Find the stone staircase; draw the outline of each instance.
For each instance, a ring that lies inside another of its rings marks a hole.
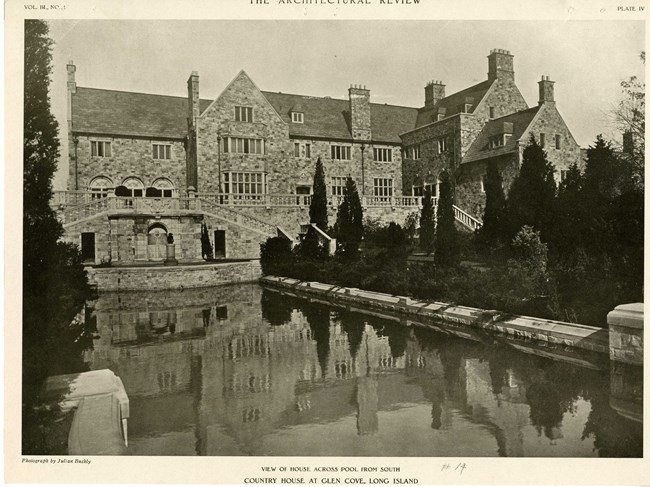
[[[204,214],[218,218],[237,225],[245,227],[267,236],[278,236],[278,227],[243,212],[207,199],[201,198],[196,198],[199,203],[199,208]]]
[[[455,220],[469,230],[473,232],[480,228],[482,225],[482,221],[481,221],[454,205],[453,206]]]

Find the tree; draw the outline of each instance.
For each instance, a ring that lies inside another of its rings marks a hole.
[[[337,214],[336,228],[337,242],[341,254],[350,257],[356,255],[358,248],[363,236],[363,211],[355,182],[351,177],[347,177],[346,184],[344,190],[344,197]]]
[[[498,169],[496,161],[490,161],[487,167],[487,171],[485,181],[485,191],[486,201],[483,219],[483,224],[478,233],[478,240],[486,244],[497,244],[506,240],[509,235],[505,193],[504,194],[502,177]]]
[[[551,238],[552,248],[554,254],[563,258],[570,258],[578,248],[582,247],[584,237],[586,212],[582,197],[583,177],[576,163],[573,163],[567,172],[565,179],[559,184],[557,199],[556,227]]]
[[[271,275],[275,274],[282,275],[281,269],[284,264],[291,263],[294,257],[291,250],[291,244],[288,239],[281,237],[269,237],[266,241],[260,244],[260,264],[264,275]]]
[[[524,149],[522,166],[519,173],[512,184],[507,203],[509,217],[512,228],[511,233],[515,233],[525,225],[532,226],[535,230],[539,230],[544,241],[548,240],[554,221],[554,216],[556,185],[553,174],[555,170],[553,165],[547,159],[546,153],[531,134],[529,145]]]
[[[52,42],[48,37],[48,25],[42,20],[26,20],[24,53],[25,71],[24,87],[23,218],[23,427],[23,453],[42,453],[43,435],[42,415],[36,414],[34,407],[37,403],[37,389],[47,376],[84,370],[80,352],[92,342],[90,335],[85,333],[84,324],[74,319],[92,294],[78,247],[59,241],[64,229],[49,205],[52,195],[52,181],[59,152],[58,125],[51,112],[48,92],[51,72]]]
[[[419,234],[420,247],[429,254],[434,251],[435,231],[435,211],[430,187],[428,185],[425,189],[422,206],[420,221],[420,236]]]
[[[310,223],[315,223],[322,231],[327,232],[328,228],[327,199],[327,191],[323,166],[323,165],[319,156],[316,163],[316,168],[313,181],[313,192],[309,209]]]
[[[453,208],[453,190],[451,181],[448,171],[442,171],[440,182],[440,195],[438,207],[434,257],[434,262],[437,268],[448,268],[455,267],[459,261],[459,244]]]
[[[212,244],[211,243],[209,237],[207,226],[205,223],[202,223],[201,232],[201,239],[202,255],[205,260],[212,260],[214,257]]]
[[[645,84],[634,75],[621,82],[622,94],[622,99],[612,111],[612,116],[615,127],[622,133],[624,138],[623,147],[625,154],[625,162],[629,163],[631,182],[643,189],[644,184],[645,138]],[[645,50],[640,55],[641,60],[645,65]]]
[[[587,158],[585,166],[583,192],[585,198],[590,205],[600,205],[609,203],[620,194],[626,181],[623,179],[624,172],[613,148],[610,142],[605,140],[602,135],[598,135],[595,144],[587,149]]]

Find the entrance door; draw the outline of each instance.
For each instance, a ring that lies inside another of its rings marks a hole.
[[[81,245],[82,257],[83,261],[95,261],[95,233],[81,233]]]
[[[214,248],[214,252],[215,258],[217,257],[226,258],[226,235],[224,230],[215,230],[214,235],[214,242],[215,240]]]
[[[149,260],[163,260],[166,256],[167,233],[163,227],[155,227],[150,229],[148,235],[148,256]]]

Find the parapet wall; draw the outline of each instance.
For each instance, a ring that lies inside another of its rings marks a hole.
[[[209,287],[232,283],[255,282],[261,275],[261,268],[258,260],[247,260],[249,261],[192,265],[139,267],[87,268],[88,276],[90,283],[96,286],[98,290],[102,291],[179,289]]]
[[[354,288],[348,288],[314,282],[299,281],[295,279],[270,276],[265,276],[260,281],[263,285],[317,298],[334,304],[353,305],[411,316],[418,320],[435,320],[462,325],[526,340],[534,341],[543,346],[553,346],[572,347],[605,354],[609,354],[609,339],[607,330],[589,326],[524,316],[506,314],[492,310],[485,310],[469,307],[452,305],[447,303],[419,301],[406,297],[373,292]]]

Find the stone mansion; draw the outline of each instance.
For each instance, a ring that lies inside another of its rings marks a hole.
[[[429,82],[424,88],[424,105],[418,108],[371,103],[369,88],[353,84],[348,91],[348,100],[261,91],[245,72],[241,71],[215,100],[200,98],[198,73],[192,72],[187,83],[187,98],[81,87],[76,86],[74,63],[67,64],[69,171],[67,191],[55,193],[54,204],[64,225],[66,240],[80,244],[85,261],[122,263],[163,259],[168,233],[174,233],[178,261],[201,260],[201,229],[205,223],[217,258],[258,258],[259,244],[268,237],[279,234],[294,240],[308,220],[308,210],[316,159],[324,163],[332,224],[347,176],[356,181],[366,216],[403,223],[407,215],[419,210],[424,189],[429,185],[435,198],[438,194],[438,176],[445,168],[451,172],[455,185],[455,209],[458,222],[473,230],[480,224],[484,203],[483,181],[488,161],[497,161],[507,190],[520,166],[524,147],[533,133],[556,168],[558,181],[571,164],[580,160],[580,149],[556,107],[553,81],[542,75],[537,105],[529,107],[516,85],[513,54],[497,48],[489,53],[487,80],[447,96],[443,82]]]

